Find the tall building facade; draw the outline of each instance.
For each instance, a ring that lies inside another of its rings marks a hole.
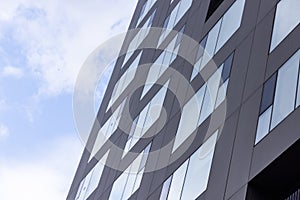
[[[295,200],[300,199],[300,109],[300,59],[300,0],[139,0],[129,28],[136,30],[127,36],[122,47],[125,53],[118,58],[100,108],[67,198],[71,200],[119,200],[123,199],[138,200],[148,199],[173,200],[179,199],[220,200],[250,200],[281,199]]]

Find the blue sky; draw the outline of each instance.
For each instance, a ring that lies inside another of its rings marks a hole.
[[[11,0],[1,2],[0,9],[0,189],[1,199],[12,200],[30,200],[65,199],[81,155],[83,147],[77,134],[73,117],[72,100],[74,85],[79,69],[92,51],[111,36],[122,32],[126,30],[135,7],[137,0],[132,1],[124,0],[93,0],[81,1],[77,0],[49,1],[27,0]],[[101,96],[103,89],[102,83],[97,94]]]

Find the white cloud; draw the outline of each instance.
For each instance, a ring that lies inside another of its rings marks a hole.
[[[11,66],[7,66],[3,68],[1,75],[5,77],[13,77],[18,79],[23,77],[24,74],[22,69],[15,67]]]
[[[3,138],[7,137],[7,135],[8,137],[10,133],[8,127],[4,126],[6,125],[0,124],[0,139]]]
[[[79,69],[90,53],[99,45],[111,36],[122,31],[125,31],[137,1],[120,0],[80,1],[79,0],[73,1],[68,0],[64,1],[45,1],[33,0],[28,3],[21,3],[21,0],[12,0],[12,3],[5,3],[1,6],[3,10],[2,21],[13,30],[12,36],[14,40],[21,44],[24,48],[30,71],[38,78],[41,83],[39,90],[40,94],[48,96],[58,95],[64,92],[72,92],[75,80]]]
[[[6,162],[2,160],[0,162],[0,189],[1,199],[12,200],[41,200],[39,199],[48,200],[61,200],[66,199],[67,194],[78,163],[81,150],[79,140],[75,138],[62,138],[44,148],[39,150],[44,156],[32,161],[17,160]],[[32,153],[36,155],[36,152]]]

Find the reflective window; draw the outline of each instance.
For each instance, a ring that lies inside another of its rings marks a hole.
[[[139,31],[130,42],[130,43],[127,50],[123,63],[122,67],[126,64],[129,59],[133,54],[136,49],[137,49],[147,36],[150,30],[149,26],[150,27],[151,27],[156,11],[157,10],[155,10],[145,23],[141,29],[139,29]]]
[[[89,173],[86,177],[86,178],[81,181],[79,189],[76,196],[75,200],[85,200],[94,192],[98,185],[104,168],[108,156],[109,150],[98,162],[96,165]]]
[[[142,54],[142,50],[137,57],[135,59],[127,70],[116,83],[110,100],[108,107],[107,105],[107,110],[112,106],[115,101],[124,91],[127,87],[133,80],[135,76],[137,69]]]
[[[211,113],[213,112],[217,96],[217,92],[218,92],[221,75],[221,74],[223,66],[222,64],[217,71],[209,78],[206,85],[208,85],[207,86],[204,99],[202,108],[201,113],[198,124],[201,124],[204,120],[208,118]]]
[[[220,20],[219,20],[217,24],[213,27],[211,31],[209,32],[208,37],[205,48],[205,52],[203,57],[202,59],[201,68],[203,68],[211,59],[214,55],[216,47],[216,45],[218,37],[220,31],[221,23],[222,19]]]
[[[256,144],[269,133],[270,129],[271,115],[272,110],[272,106],[271,106],[261,115],[260,115],[258,123],[256,136],[255,143]]]
[[[260,110],[260,114],[261,114],[269,107],[273,104],[274,99],[275,87],[277,75],[277,73],[275,73],[270,79],[266,81],[264,85],[262,97]]]
[[[148,154],[151,146],[151,142],[127,168],[118,178],[114,183],[111,192],[109,199],[112,200],[126,200],[139,188],[144,170],[145,166],[145,161],[142,161],[148,158]]]
[[[156,2],[158,0],[147,0],[144,4],[141,10],[139,19],[138,20],[137,25],[143,20],[145,16],[148,12],[153,6]]]
[[[260,108],[260,114],[258,122],[255,144],[256,144],[273,129],[283,120],[294,110],[298,107],[299,103],[299,76],[300,50],[298,50],[286,63],[279,68],[278,72],[274,73],[274,74],[264,85]]]
[[[233,54],[231,54],[219,67],[216,72],[211,75],[206,82],[196,93],[184,106],[182,110],[181,116],[174,143],[172,151],[173,152],[195,131],[197,127],[203,123],[224,100],[225,100],[228,86],[230,73],[233,60]],[[223,76],[224,80],[221,79]]]
[[[167,199],[169,190],[170,188],[172,177],[171,175],[164,183],[163,186],[160,197],[160,200],[164,200]]]
[[[300,23],[300,14],[299,10],[300,6],[300,1],[298,0],[281,0],[277,5],[275,17],[273,30],[271,44],[270,49],[270,53],[276,47],[277,47],[280,42]]]
[[[223,46],[238,29],[240,27],[242,19],[243,11],[245,0],[237,0],[229,9],[225,14],[223,17],[221,27],[219,36],[216,48],[216,52]]]
[[[200,69],[202,69],[211,59],[222,47],[231,37],[238,29],[240,27],[242,20],[243,11],[244,11],[245,0],[236,0],[232,6],[228,9],[224,15],[214,26],[210,31],[208,35],[207,41],[204,48],[205,52],[202,59]]]
[[[178,199],[183,200],[188,200],[195,199],[204,192],[207,188],[214,152],[218,136],[218,131],[216,131],[211,137],[207,139],[199,149],[172,174],[165,182],[161,193],[160,200],[174,200]],[[169,190],[167,194],[168,187]]]
[[[99,130],[96,137],[94,145],[91,152],[89,160],[91,160],[110,136],[116,131],[117,127],[118,127],[122,112],[124,108],[125,103],[127,98],[126,97],[123,101],[114,112],[111,116]]]
[[[177,56],[179,49],[180,43],[182,39],[182,33],[184,30],[184,26],[179,33],[175,36],[165,49],[155,61],[151,67],[149,71],[141,97],[141,100],[144,96],[157,81],[160,77],[174,60]]]
[[[195,199],[204,192],[207,188],[213,157],[218,134],[217,131],[190,157],[189,165],[187,171],[184,184],[182,193],[181,200],[188,200]]]
[[[174,8],[169,16],[165,20],[163,28],[165,28],[168,30],[163,30],[161,37],[160,37],[158,45],[160,45],[169,33],[176,25],[187,12],[191,6],[193,1],[194,0],[183,0],[179,1],[175,8]]]
[[[223,82],[219,88],[217,97],[215,107],[216,108],[225,100],[228,86],[229,80],[226,80],[224,83]]]
[[[184,181],[187,168],[189,159],[187,160],[175,171],[173,175],[171,184],[168,195],[167,199],[170,200],[180,200],[180,197],[183,186]]]
[[[294,110],[295,104],[296,91],[298,74],[299,66],[299,58],[295,57],[294,57],[287,62],[279,69],[278,74],[274,103],[272,118],[271,125],[271,129],[272,129],[280,122],[290,113]]]
[[[139,140],[159,118],[163,109],[163,105],[166,94],[169,82],[168,80],[165,84],[146,106],[144,108],[141,112],[138,117],[137,124],[133,123],[132,127],[133,126],[135,126],[134,130],[132,134],[127,142],[125,147],[125,151],[123,152],[123,156],[127,153],[129,149],[131,149]]]
[[[173,151],[177,149],[182,143],[184,141],[190,136],[197,127],[202,104],[204,96],[205,91],[205,87],[201,87],[198,91],[185,105],[182,110],[181,117],[177,131],[176,136],[173,147]]]

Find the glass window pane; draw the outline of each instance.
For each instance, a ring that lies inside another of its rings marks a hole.
[[[202,40],[199,44],[199,46],[196,58],[197,61],[203,56],[204,50],[206,46],[208,36],[206,36],[206,37],[202,39]]]
[[[261,101],[260,114],[264,112],[267,108],[273,104],[274,98],[275,88],[277,73],[274,74],[274,75],[265,82],[263,89],[262,99]]]
[[[217,141],[218,132],[216,132],[191,156],[188,167],[184,184],[182,193],[181,200],[188,200],[195,199],[207,189],[208,182],[214,153],[215,145]]]
[[[271,119],[272,107],[271,105],[264,113],[260,115],[258,123],[256,136],[255,143],[256,144],[269,133],[270,123]]]
[[[223,17],[222,23],[218,40],[217,45],[215,52],[217,52],[230,38],[237,30],[240,27],[242,19],[243,12],[244,8],[245,0],[236,0],[236,1],[229,9],[225,14]]]
[[[205,89],[205,87],[201,87],[198,91],[186,104],[183,108],[182,112],[181,117],[176,135],[172,151],[173,152],[190,136],[197,127],[198,125],[198,121],[200,113],[204,95]]]
[[[141,136],[145,134],[152,125],[157,121],[160,116],[163,109],[163,104],[166,94],[169,82],[168,80],[165,84],[156,95],[152,98],[149,109],[147,113],[145,122],[143,126]]]
[[[185,14],[188,10],[192,4],[192,1],[194,0],[181,0],[181,2],[178,12],[174,25],[175,26]]]
[[[220,29],[222,21],[222,19],[217,22],[217,23],[210,32],[209,31],[208,37],[205,48],[205,50],[202,61],[201,65],[201,69],[209,62],[214,55],[216,47],[216,45]]]
[[[166,200],[168,195],[169,190],[172,178],[172,176],[171,176],[164,182],[160,197],[160,200]]]
[[[170,188],[168,196],[168,200],[180,200],[181,190],[182,192],[183,185],[185,178],[185,176],[188,164],[188,160],[187,160],[174,172]]]
[[[220,87],[218,91],[218,92],[215,108],[216,108],[225,100],[227,91],[228,84],[229,80],[227,79]]]
[[[299,65],[299,58],[296,57],[298,56],[294,56],[291,58],[279,69],[278,74],[274,103],[273,108],[272,120],[271,125],[271,130],[277,125],[288,115],[294,110],[295,104],[296,93],[297,81]]]
[[[85,200],[87,197],[86,193],[88,186],[89,185],[93,170],[82,180],[80,186],[81,184],[81,190],[77,192],[77,199],[75,200]]]
[[[222,66],[208,79],[207,84],[204,100],[201,112],[198,124],[200,125],[209,115],[213,112],[217,96],[221,75],[222,69],[223,68]]]
[[[144,167],[141,171],[140,170],[136,176],[136,178],[133,189],[132,194],[139,189],[142,179],[144,171]]]
[[[92,174],[89,185],[88,185],[86,193],[86,197],[89,197],[92,193],[96,189],[98,185],[104,168],[109,152],[109,150],[98,162],[95,167],[92,173]]]
[[[233,59],[234,54],[231,54],[226,60],[224,63],[223,69],[222,72],[222,81],[224,82],[229,78],[231,70]]]
[[[176,18],[177,12],[178,14],[179,7],[181,2],[179,2],[174,9],[173,8],[171,15],[170,13],[170,18],[168,23],[167,28],[168,29],[172,30],[173,29]],[[168,34],[168,32],[170,31],[166,30],[166,34]]]
[[[282,0],[278,3],[277,7],[275,17],[274,25],[271,44],[270,51],[270,52],[288,35],[300,22],[300,14],[299,10],[300,6],[300,1],[298,0]]]

